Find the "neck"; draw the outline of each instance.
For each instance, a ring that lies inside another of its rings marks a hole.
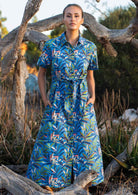
[[[72,46],[76,44],[79,38],[79,31],[78,30],[76,31],[66,31],[66,38],[67,40]]]

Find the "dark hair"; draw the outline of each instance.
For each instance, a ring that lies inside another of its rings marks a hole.
[[[74,6],[77,7],[81,10],[82,14],[82,19],[84,17],[83,10],[80,5],[76,4],[69,4],[64,8],[63,13],[63,17],[64,19],[65,11],[68,7]]]

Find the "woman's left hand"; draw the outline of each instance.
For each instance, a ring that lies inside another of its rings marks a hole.
[[[89,103],[90,103],[94,104],[95,100],[95,97],[90,97],[92,98],[89,98],[86,104],[87,107]]]

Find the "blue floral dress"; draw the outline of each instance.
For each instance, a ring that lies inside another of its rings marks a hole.
[[[27,171],[27,177],[31,179],[42,186],[48,186],[56,188],[65,187],[71,185],[71,180],[72,168],[74,177],[75,179],[82,171],[94,169],[98,174],[97,178],[92,183],[92,185],[96,185],[102,182],[104,178],[102,157],[97,124],[95,116],[94,106],[90,103],[87,107],[86,103],[89,97],[88,90],[87,81],[86,79],[88,70],[98,70],[96,46],[91,42],[80,36],[77,45],[73,47],[66,41],[65,32],[57,38],[50,40],[46,42],[42,53],[38,61],[38,65],[44,68],[51,66],[52,78],[49,99],[52,105],[52,109],[49,105],[46,106],[40,126]]]

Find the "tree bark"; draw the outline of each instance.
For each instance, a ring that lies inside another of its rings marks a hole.
[[[15,125],[15,127],[17,135],[17,142],[20,142],[21,138],[29,138],[31,133],[29,128],[25,121],[25,107],[24,103],[25,97],[26,92],[25,83],[27,76],[27,69],[26,65],[25,60],[20,54],[19,50],[25,34],[28,22],[34,14],[38,11],[41,4],[42,0],[28,0],[27,4],[26,5],[22,21],[17,33],[15,31],[14,34],[16,34],[15,39],[12,45],[10,44],[7,48],[12,48],[4,57],[2,61],[1,67],[3,75],[3,78],[6,78],[9,73],[10,72],[14,70],[13,92],[12,111],[12,115]],[[18,63],[17,61],[18,58]]]
[[[128,156],[129,153],[130,155],[133,149],[134,147],[135,149],[138,139],[138,126],[133,133],[128,143],[128,145],[126,149],[120,154],[116,157],[119,161],[125,162],[127,160]],[[109,164],[105,170],[105,178],[104,183],[107,184],[110,178],[119,170],[121,166],[120,165],[117,161],[113,159],[110,164]]]
[[[5,55],[3,61],[2,59],[1,67],[3,75],[3,79],[5,77],[7,77],[7,75],[11,70],[15,68],[15,64],[18,58],[18,52],[20,48],[21,43],[22,43],[27,26],[28,22],[37,11],[38,11],[41,4],[42,0],[28,0],[27,4],[26,5],[22,21],[15,38],[12,49]],[[6,67],[5,69],[5,65],[6,63]],[[2,58],[2,55],[1,56]]]
[[[37,184],[31,180],[24,177],[15,173],[6,167],[7,166],[2,165],[0,168],[0,189],[4,189],[3,188],[7,190],[15,195],[24,195],[22,194],[31,195],[37,195],[52,194],[47,190],[45,190],[42,188]],[[93,180],[97,177],[97,175],[94,171],[90,170],[89,170],[82,172],[76,179],[73,184],[72,184],[68,187],[64,188],[64,189],[54,193],[56,195],[75,195],[79,194],[86,195],[88,194],[86,190],[84,188]]]
[[[34,30],[29,30],[25,33],[24,40],[24,41],[28,41],[28,40],[38,45],[39,45],[41,41],[47,42],[45,41],[49,40],[49,37],[45,35],[44,34]]]
[[[25,83],[27,76],[28,78],[28,73],[27,68],[26,61],[24,57],[20,55],[16,64],[15,73],[14,71],[13,89],[12,106],[12,115],[15,126],[16,131],[17,135],[17,142],[20,142],[21,138],[29,138],[31,135],[30,129],[26,123],[25,118],[25,106],[24,102],[26,93]]]

